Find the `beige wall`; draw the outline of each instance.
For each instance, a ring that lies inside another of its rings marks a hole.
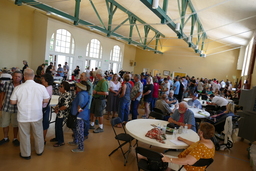
[[[135,68],[135,73],[141,73],[143,70],[143,68],[149,68],[151,73],[154,68],[160,71],[161,75],[163,74],[163,70],[167,70],[171,72],[179,72],[186,73],[191,76],[208,78],[227,79],[233,81],[237,81],[232,78],[240,78],[240,71],[236,71],[237,59],[239,54],[239,50],[234,50],[221,53],[213,55],[209,55],[205,58],[201,57],[197,54],[190,48],[188,48],[187,44],[180,40],[174,39],[169,40],[165,40],[163,43],[163,48],[164,54],[154,54],[154,52],[137,49],[135,62],[136,61],[137,65]],[[216,47],[221,45],[217,43],[213,44],[207,45],[208,52],[215,47]],[[212,50],[211,53],[215,53]]]
[[[27,60],[30,66],[32,55],[32,41],[33,19],[33,11],[34,9],[23,6],[17,7],[19,6],[14,5],[14,1],[1,0],[0,3],[0,68],[18,66],[16,67],[23,68],[22,60]]]
[[[125,45],[124,53],[123,57],[124,55],[123,64],[123,68],[121,68],[125,71],[128,71],[133,72],[134,70],[134,65],[136,53],[136,47],[129,45]]]

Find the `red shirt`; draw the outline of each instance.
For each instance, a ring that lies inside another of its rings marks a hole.
[[[157,83],[153,83],[153,92],[152,97],[154,98],[158,98],[159,90],[159,84]]]

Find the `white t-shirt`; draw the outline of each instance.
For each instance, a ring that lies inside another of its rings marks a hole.
[[[17,99],[17,108],[18,106],[17,118],[18,122],[34,122],[38,121],[43,118],[42,117],[42,110],[43,100],[45,99],[49,99],[49,95],[46,89],[43,85],[36,83],[32,80],[27,80],[26,82],[16,87],[15,88],[11,96],[10,100],[14,100],[15,102]]]
[[[229,103],[228,102],[225,98],[216,96],[214,98],[213,96],[212,102],[216,104],[221,107],[224,106],[225,106]]]
[[[119,81],[116,85],[113,81],[110,81],[109,84],[109,88],[112,88],[112,90],[117,91],[121,88],[121,84]]]

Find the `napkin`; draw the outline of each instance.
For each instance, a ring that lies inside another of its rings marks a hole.
[[[176,139],[175,140],[173,139],[174,140],[169,140],[176,145],[181,146],[187,146],[187,144],[183,142]]]

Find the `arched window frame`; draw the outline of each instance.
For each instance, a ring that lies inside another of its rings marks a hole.
[[[50,41],[50,50],[57,52],[68,54],[74,54],[75,42],[73,37],[69,31],[65,29],[59,29],[55,31],[56,32],[52,34]]]

